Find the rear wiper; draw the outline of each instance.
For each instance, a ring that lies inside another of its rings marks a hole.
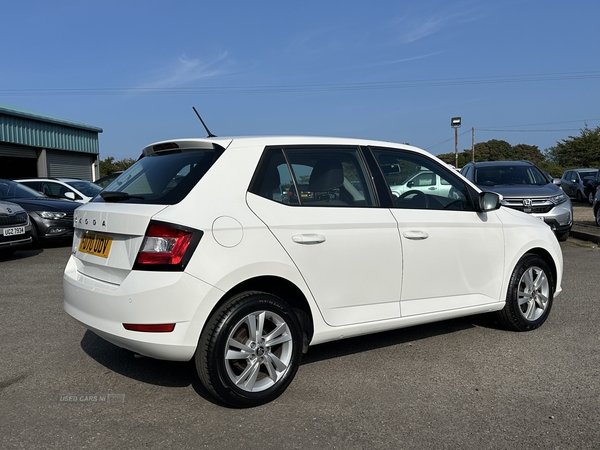
[[[144,199],[144,197],[142,196],[131,195],[125,192],[109,191],[104,191],[99,194],[106,202],[117,202],[133,198],[140,199]]]

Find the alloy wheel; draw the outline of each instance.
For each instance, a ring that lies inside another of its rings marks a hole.
[[[549,303],[550,289],[550,284],[544,271],[540,267],[532,266],[525,271],[520,279],[518,291],[518,300],[519,310],[526,321],[534,321],[543,315]]]
[[[225,365],[227,374],[232,382],[240,389],[250,392],[258,392],[269,388],[276,384],[285,374],[289,367],[293,356],[293,340],[288,325],[282,317],[271,311],[258,311],[246,316],[233,327],[228,337],[225,353]]]

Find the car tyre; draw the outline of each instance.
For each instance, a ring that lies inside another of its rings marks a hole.
[[[587,195],[588,201],[590,205],[593,205],[594,197],[594,191],[590,190]]]
[[[253,407],[272,401],[281,395],[291,382],[297,371],[301,360],[303,344],[301,325],[292,308],[281,299],[269,294],[257,292],[246,292],[233,297],[219,307],[209,319],[201,335],[195,357],[195,364],[200,380],[209,392],[227,404],[234,407]]]
[[[540,327],[548,317],[552,306],[554,285],[551,271],[547,263],[540,256],[532,254],[526,254],[517,264],[510,279],[504,308],[496,314],[501,324],[510,329],[517,331],[529,331]]]
[[[579,190],[577,190],[576,197],[576,201],[579,202],[583,202],[584,198],[584,197],[581,191]]]
[[[571,231],[565,231],[567,232],[557,233],[556,235],[557,239],[559,242],[563,242],[567,240],[569,236],[570,232]]]
[[[597,207],[595,213],[595,221],[597,226],[600,226],[600,207]]]

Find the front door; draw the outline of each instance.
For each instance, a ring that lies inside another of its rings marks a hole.
[[[394,200],[394,206],[391,211],[398,224],[403,254],[403,271],[401,301],[401,315],[405,317],[480,305],[499,301],[504,265],[504,241],[502,224],[494,213],[477,213],[471,204],[463,181],[452,172],[441,167],[429,159],[417,154],[390,149],[379,149],[372,149],[389,186],[398,185],[402,179],[411,177],[414,172],[425,168],[437,174],[450,189],[431,193],[415,190],[407,191]]]

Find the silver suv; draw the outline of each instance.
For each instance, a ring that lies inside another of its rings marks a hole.
[[[461,170],[462,174],[484,191],[493,191],[503,196],[502,205],[514,209],[527,213],[539,218],[549,225],[556,235],[559,241],[565,241],[568,237],[573,221],[573,211],[570,199],[558,186],[552,182],[532,163],[528,161],[489,161],[470,163],[464,166]]]

